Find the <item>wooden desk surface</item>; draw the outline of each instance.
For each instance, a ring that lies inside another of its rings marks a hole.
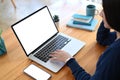
[[[78,2],[73,2],[75,3],[69,2],[65,2],[67,3],[62,3],[55,5],[50,6],[50,8],[51,12],[59,15],[60,17],[60,24],[59,31],[69,35],[78,39],[82,41],[85,41],[86,43],[85,47],[79,51],[77,55],[74,56],[78,62],[86,71],[92,75],[94,72],[96,67],[95,67],[99,57],[104,50],[106,48],[101,46],[96,42],[96,35],[97,29],[101,21],[101,17],[99,16],[94,17],[97,18],[99,21],[98,25],[96,26],[96,30],[92,32],[84,30],[74,28],[70,28],[66,26],[67,21],[70,19],[72,14],[77,12],[82,13],[84,13],[85,12],[78,7],[82,3]],[[26,67],[32,63],[33,64],[34,64],[40,68],[41,68],[52,75],[53,76],[49,79],[52,80],[74,80],[74,78],[70,70],[67,66],[64,66],[58,73],[54,73],[50,71],[42,66],[32,61],[27,58],[19,43],[11,29],[10,27],[9,29],[4,32],[3,31],[2,37],[4,38],[6,47],[7,49],[7,54],[0,56],[0,80],[33,80],[33,79],[24,73],[23,72],[23,71]],[[82,5],[81,8],[84,8]]]

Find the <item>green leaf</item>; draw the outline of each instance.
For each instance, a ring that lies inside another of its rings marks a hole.
[[[2,29],[0,27],[0,37],[2,33]]]
[[[58,15],[54,15],[53,18],[54,22],[58,22],[59,20],[59,16]]]

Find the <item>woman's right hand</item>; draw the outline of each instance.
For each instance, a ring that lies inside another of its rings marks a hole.
[[[68,59],[72,58],[72,56],[68,53],[62,50],[57,50],[53,52],[49,55],[51,57],[50,60],[55,60],[60,61],[65,63]]]

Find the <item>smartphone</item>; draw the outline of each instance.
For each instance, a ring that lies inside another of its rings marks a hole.
[[[24,70],[25,73],[30,76],[36,80],[48,80],[51,76],[51,75],[38,67],[32,64],[30,65],[26,68]]]

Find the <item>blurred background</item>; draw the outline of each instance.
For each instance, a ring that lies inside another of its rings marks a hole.
[[[0,0],[0,28],[2,28],[4,32],[4,30],[5,30],[13,24],[23,18],[36,10],[45,5],[50,6],[56,4],[56,3],[59,4],[59,3],[68,1],[68,2],[72,0]],[[86,0],[89,1],[94,2],[96,3],[100,3],[101,5],[101,0]],[[82,0],[74,0],[75,2],[78,1],[84,1]]]

